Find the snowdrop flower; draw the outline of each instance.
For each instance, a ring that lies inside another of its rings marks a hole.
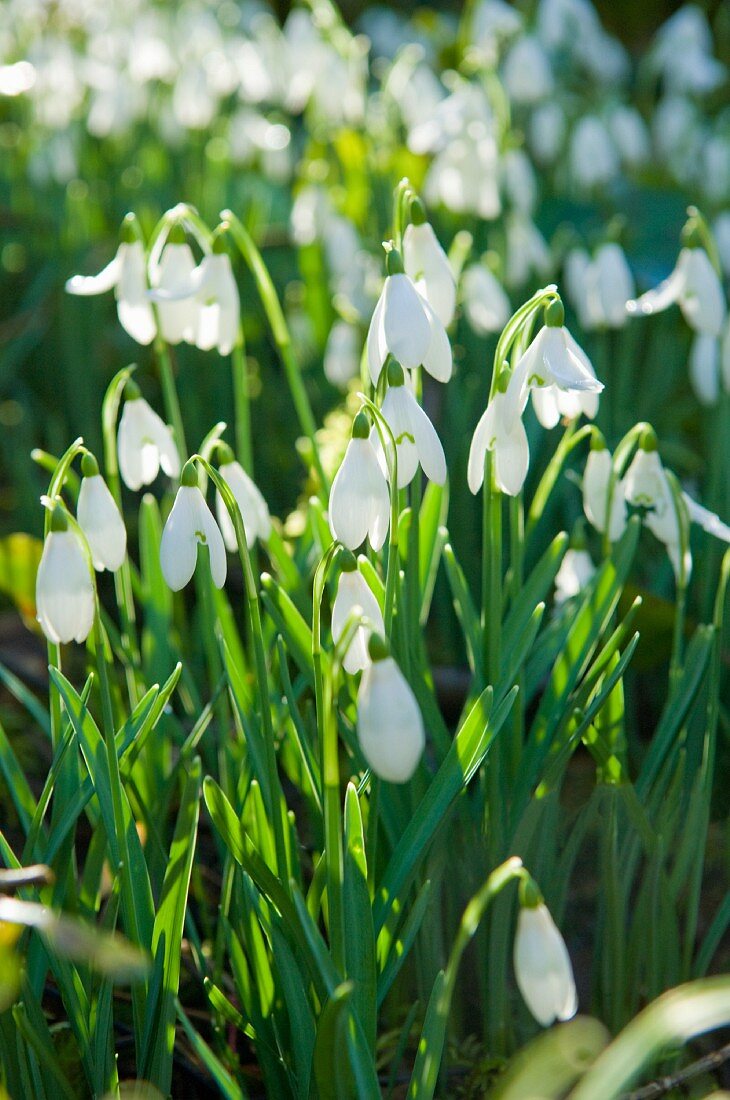
[[[219,235],[214,240],[212,252],[205,255],[186,281],[179,280],[176,288],[159,288],[149,292],[151,299],[157,302],[193,300],[193,309],[189,324],[184,333],[184,339],[205,351],[216,348],[221,355],[229,355],[238,339],[240,320],[240,297],[223,237]]]
[[[411,221],[406,228],[403,238],[403,260],[405,272],[413,282],[416,289],[429,304],[443,326],[448,327],[454,316],[456,300],[456,285],[448,259],[431,226],[426,220],[424,208],[419,200],[413,200],[410,210]]]
[[[611,112],[608,119],[608,128],[623,163],[629,167],[634,167],[642,165],[649,159],[650,151],[650,140],[648,131],[643,119],[635,108],[624,105],[617,105]]]
[[[331,487],[329,502],[329,522],[333,536],[351,551],[357,549],[367,537],[374,550],[379,550],[384,542],[389,528],[390,500],[388,485],[369,437],[370,426],[366,413],[360,412],[354,419],[352,434],[344,458]]]
[[[505,398],[505,413],[510,423],[522,413],[527,391],[553,386],[563,390],[574,390],[598,395],[603,389],[603,384],[598,381],[588,358],[564,325],[564,310],[561,300],[555,299],[545,309],[545,324],[520,358],[510,379]]]
[[[539,423],[548,430],[552,429],[563,419],[571,421],[583,415],[590,419],[594,419],[598,411],[599,393],[560,389],[557,385],[542,387],[532,389],[532,403]]]
[[[387,277],[371,320],[367,338],[367,355],[372,382],[376,386],[386,359],[389,353],[408,370],[422,365],[437,380],[445,382],[451,377],[452,367],[451,348],[443,325],[429,304],[418,292],[409,276],[405,274],[400,255],[392,248],[387,255]]]
[[[625,303],[635,292],[634,280],[623,250],[617,242],[606,242],[598,248],[586,274],[587,313],[592,319],[592,327],[609,328],[622,328],[627,320]]]
[[[437,154],[431,164],[424,183],[424,194],[428,201],[436,204],[441,203],[455,214],[474,214],[486,220],[492,220],[498,217],[502,208],[499,190],[498,171],[499,158],[496,140],[489,126],[483,122],[469,122],[458,136],[450,137],[446,144]]]
[[[609,182],[619,174],[620,164],[618,153],[604,124],[597,116],[587,115],[577,122],[570,141],[569,159],[571,176],[586,191]]]
[[[382,404],[381,411],[393,434],[396,444],[398,489],[403,488],[411,482],[420,464],[427,477],[439,485],[444,484],[447,472],[443,448],[431,421],[406,383],[402,366],[391,359],[388,366],[388,388]],[[373,426],[371,440],[384,474],[389,477],[389,470],[377,428]],[[386,448],[389,453],[393,447],[386,440]]]
[[[570,546],[566,551],[555,579],[555,605],[559,606],[582,591],[595,574],[596,568],[585,546],[579,547]]]
[[[627,301],[626,308],[630,314],[640,313],[646,315],[662,311],[674,303],[678,304],[687,322],[695,331],[714,336],[719,336],[726,314],[726,302],[721,282],[705,250],[700,247],[688,246],[681,249],[676,265],[670,276],[653,289],[648,291],[635,300]]]
[[[611,453],[607,450],[602,434],[594,431],[589,455],[585,467],[583,479],[583,508],[587,519],[598,532],[605,533],[608,525],[608,537],[611,542],[617,541],[624,532],[626,525],[626,510],[623,483],[615,478],[612,485],[613,468]],[[610,519],[607,517],[610,504]]]
[[[225,545],[221,532],[198,485],[198,477],[194,462],[189,460],[182,472],[181,484],[163,530],[160,546],[160,564],[165,581],[173,591],[179,591],[189,582],[195,572],[199,545],[208,546],[211,576],[216,587],[221,589],[225,581],[227,568]]]
[[[59,504],[53,510],[49,533],[45,541],[36,579],[36,602],[38,622],[47,638],[54,644],[85,641],[92,628],[95,611],[95,591],[90,567],[85,550],[77,533],[68,526],[68,518]]]
[[[534,883],[530,882],[530,887],[526,889],[520,883],[520,907],[514,944],[513,960],[517,985],[531,1013],[543,1027],[549,1027],[555,1020],[564,1021],[573,1017],[577,1010],[577,996],[571,961],[563,938],[556,926]]]
[[[518,211],[514,211],[507,217],[505,226],[506,240],[505,284],[511,288],[521,287],[530,279],[533,274],[540,278],[546,275],[552,264],[552,256],[546,241],[531,219]]]
[[[532,35],[525,35],[514,43],[505,57],[502,74],[503,81],[511,100],[519,104],[534,104],[550,95],[555,87],[550,61],[538,38]]]
[[[126,555],[127,538],[125,525],[117,504],[99,471],[97,462],[93,455],[85,453],[82,460],[82,479],[77,506],[77,520],[86,538],[91,554],[94,567],[98,572],[107,569],[111,572],[117,571],[122,565]]]
[[[720,391],[720,359],[721,353],[720,342],[715,336],[700,332],[695,334],[690,351],[689,364],[690,379],[697,398],[704,405],[713,405],[718,399]]]
[[[358,571],[355,557],[348,551],[344,551],[339,558],[341,569],[338,581],[336,594],[332,609],[331,627],[333,642],[337,645],[342,637],[348,620],[354,613],[362,618],[347,649],[342,662],[344,670],[351,675],[366,668],[371,662],[367,646],[373,632],[384,634],[383,616],[377,600],[362,574]]]
[[[567,123],[565,113],[560,104],[551,100],[538,105],[532,113],[529,123],[529,143],[535,159],[542,164],[554,164],[562,148],[565,139]]]
[[[590,309],[586,287],[591,261],[589,253],[583,247],[572,247],[566,254],[563,266],[563,283],[568,298],[577,314],[581,328],[589,331],[595,322]]]
[[[366,761],[376,775],[387,782],[404,783],[411,778],[422,755],[425,744],[423,720],[414,694],[381,637],[375,634],[370,638],[368,649],[372,663],[363,672],[357,699],[359,743]]]
[[[144,485],[151,484],[157,476],[160,468],[171,478],[176,478],[180,472],[180,460],[172,431],[142,397],[138,387],[135,383],[128,381],[125,392],[125,401],[119,426],[117,443],[120,474],[130,490],[137,491]]]
[[[258,537],[265,542],[271,533],[271,523],[269,509],[259,489],[235,458],[232,449],[226,444],[218,443],[219,461],[219,473],[231,490],[241,512],[248,548],[252,547]],[[226,546],[229,551],[236,551],[238,547],[233,523],[220,492],[216,492],[216,516]]]
[[[521,415],[526,401],[526,394],[518,415],[507,418],[505,391],[508,374],[505,370],[498,381],[497,391],[491,399],[478,423],[472,438],[468,462],[468,484],[472,493],[476,495],[483,483],[486,451],[492,451],[495,456],[495,481],[499,490],[511,496],[518,495],[524,484],[529,464],[529,446]]]
[[[627,503],[633,507],[641,510],[643,524],[665,545],[678,579],[688,578],[691,565],[691,559],[687,545],[687,531],[682,522],[683,517],[672,492],[668,478],[658,453],[656,437],[652,429],[646,429],[642,434],[638,448],[623,480],[624,495]],[[681,549],[684,542],[684,558]]]
[[[471,326],[478,335],[485,335],[501,331],[510,317],[510,304],[507,295],[498,279],[486,264],[478,263],[468,267],[462,276],[461,285],[465,314]]]
[[[726,277],[730,275],[730,209],[720,213],[715,220],[713,224],[713,234],[717,245],[721,266]]]
[[[730,393],[730,318],[725,327],[724,333],[721,344],[721,356],[720,369],[723,385],[725,392]]]
[[[345,390],[349,381],[358,376],[360,367],[360,339],[357,327],[341,319],[334,322],[330,331],[325,348],[323,362],[324,374],[331,384]]]
[[[537,203],[538,188],[536,176],[531,161],[523,149],[510,149],[504,153],[501,166],[503,175],[504,189],[512,207],[528,216],[532,213]]]
[[[147,295],[146,257],[134,214],[126,217],[122,227],[120,243],[115,257],[101,272],[93,276],[74,276],[65,283],[66,292],[80,296],[93,296],[114,289],[119,320],[126,332],[141,345],[148,345],[155,339],[156,329],[154,314]]]
[[[180,300],[176,297],[189,286],[196,264],[191,248],[186,241],[183,228],[179,225],[173,225],[159,257],[153,254],[150,258],[150,280],[153,288],[159,290],[164,295],[170,294],[172,300],[159,298],[157,306],[160,334],[167,343],[175,345],[184,340],[192,342],[197,320],[198,304],[193,300]]]

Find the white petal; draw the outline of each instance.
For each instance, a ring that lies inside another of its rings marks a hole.
[[[121,271],[121,262],[119,252],[110,263],[95,276],[84,276],[76,275],[66,281],[65,288],[68,293],[79,296],[91,296],[107,292],[115,287]]]
[[[182,288],[186,288],[196,265],[191,248],[185,243],[165,245],[156,274],[157,289],[164,292],[171,291],[176,294]],[[185,337],[191,322],[191,314],[197,311],[197,304],[189,299],[185,301],[160,301],[157,307],[161,334],[166,342],[174,345],[180,343]]]
[[[533,1015],[542,1026],[549,1026],[556,1019],[565,1020],[574,1015],[577,1009],[577,998],[571,962],[563,939],[546,907],[541,905],[535,908],[520,908],[514,946],[514,967],[518,986],[523,997]]]
[[[569,334],[565,328],[551,328],[546,325],[536,339],[535,343],[539,342],[539,359],[535,365],[537,373],[548,382],[553,382],[563,388],[600,392],[604,386],[596,379],[589,362],[578,345],[569,341]],[[543,366],[540,370],[540,360]]]
[[[720,389],[720,344],[716,336],[700,332],[695,335],[690,352],[689,367],[691,382],[698,400],[705,405],[712,405],[718,400]]]
[[[87,540],[92,556],[94,567],[99,571],[107,569],[113,572],[120,568],[126,555],[127,536],[123,520],[116,503],[102,476],[98,475],[82,478],[77,507],[77,518]]]
[[[160,546],[160,563],[165,580],[173,591],[179,591],[189,582],[194,573],[197,561],[198,543],[196,532],[202,528],[199,519],[199,501],[203,499],[200,490],[193,486],[181,486],[178,490],[173,506],[164,527]]]
[[[50,533],[46,538],[36,580],[36,601],[38,621],[49,640],[55,643],[81,642],[85,640],[92,627],[95,609],[94,587],[85,555],[78,536],[71,530]]]
[[[367,439],[351,439],[344,458],[332,485],[329,502],[329,520],[333,535],[349,549],[354,550],[360,546],[368,534],[374,549],[380,549],[387,533],[389,518],[389,496],[387,484],[372,446]]]
[[[561,414],[558,400],[560,392],[556,386],[547,386],[543,388],[536,388],[532,390],[532,402],[539,423],[545,428],[549,430],[555,427],[560,422]]]
[[[359,609],[363,616],[370,621],[377,632],[382,634],[384,630],[382,614],[376,599],[361,573],[357,570],[340,574],[336,597],[333,605],[331,626],[333,641],[337,644],[341,637],[346,623],[355,608]],[[343,668],[351,675],[367,667],[370,663],[367,645],[373,629],[369,626],[361,626],[356,632],[343,659]]]
[[[387,349],[404,368],[413,369],[424,363],[433,337],[426,310],[430,309],[416,290],[406,274],[396,274],[386,278],[383,294],[383,330]]]
[[[120,271],[115,290],[119,320],[126,332],[141,345],[148,345],[154,340],[156,333],[156,324],[152,307],[147,295],[147,280],[145,252],[141,242],[124,243],[119,246]]]
[[[376,662],[365,669],[358,694],[358,733],[360,745],[367,762],[375,774],[388,782],[405,783],[412,777],[422,754],[425,743],[423,723],[419,707],[410,687],[392,657]]]
[[[453,365],[452,349],[446,332],[441,322],[427,302],[422,299],[424,309],[430,329],[430,339],[427,351],[422,361],[423,366],[434,379],[441,382],[448,382],[452,375]]]
[[[627,301],[626,306],[627,312],[634,314],[638,313],[647,315],[662,311],[679,300],[685,285],[685,275],[682,262],[681,252],[678,262],[671,274],[656,287],[646,292],[637,299]]]
[[[419,461],[426,477],[438,485],[443,485],[446,480],[447,470],[445,457],[442,445],[438,435],[426,412],[419,406],[415,398],[409,394],[413,403],[411,419]]]
[[[411,482],[418,468],[419,456],[415,441],[413,407],[417,404],[413,395],[405,386],[388,387],[383,403],[381,411],[391,430],[396,441],[398,489],[404,488]],[[388,469],[377,429],[374,427],[371,433],[371,439],[382,470],[388,477]],[[393,446],[387,446],[389,456]]]
[[[417,289],[429,303],[444,327],[448,326],[453,318],[456,301],[456,285],[446,254],[438,241],[430,224],[426,222],[417,226],[409,223],[403,237],[403,255],[405,271],[413,281]]]
[[[522,420],[518,417],[509,432],[498,432],[495,448],[495,480],[501,490],[511,496],[518,495],[524,484],[529,466],[529,447],[527,437]]]
[[[476,427],[471,442],[468,463],[468,484],[471,492],[475,494],[479,491],[483,483],[486,452],[492,448],[496,437],[495,410],[494,403],[490,403],[482,415]]]
[[[587,459],[583,479],[583,506],[586,517],[595,529],[602,533],[605,529],[606,521],[608,487],[612,471],[612,461],[610,452],[605,448],[601,450],[591,450]]]
[[[231,489],[241,511],[248,547],[252,547],[257,537],[266,540],[270,534],[271,526],[269,510],[263,497],[255,484],[237,461],[221,465],[219,472]],[[216,494],[216,505],[218,521],[227,547],[232,551],[238,549],[233,524],[220,494]]]
[[[684,286],[679,299],[679,303],[686,320],[696,331],[719,337],[726,315],[726,301],[721,281],[705,251],[698,248],[684,250],[685,261],[684,268],[685,275]]]
[[[196,533],[198,541],[207,545],[209,552],[210,571],[214,584],[218,589],[222,588],[225,582],[227,570],[226,550],[221,532],[209,507],[201,492],[198,504],[198,515],[200,526]]]
[[[384,289],[378,300],[369,326],[366,345],[369,370],[373,385],[377,385],[379,378],[387,353],[383,328],[384,294]]]

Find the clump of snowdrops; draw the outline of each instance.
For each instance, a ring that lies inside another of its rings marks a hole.
[[[609,445],[596,423],[611,388],[571,333],[557,285],[538,290],[506,321],[490,363],[479,363],[484,411],[473,427],[466,480],[482,507],[481,585],[470,586],[449,538],[449,469],[424,396],[450,384],[457,277],[411,184],[397,187],[381,290],[370,321],[344,454],[328,466],[287,324],[266,266],[244,225],[228,210],[214,231],[186,204],[167,211],[147,241],[134,214],[124,219],[117,253],[100,274],[69,279],[72,295],[114,293],[121,325],[143,347],[152,345],[164,406],[156,411],[144,396],[148,372],[127,366],[110,381],[102,411],[103,452],[97,456],[78,438],[61,457],[34,455],[51,472],[36,593],[50,669],[48,714],[19,682],[9,686],[49,735],[54,761],[38,798],[4,734],[0,759],[26,840],[20,853],[0,837],[16,898],[0,897],[5,1015],[0,1017],[1,1078],[9,1094],[118,1095],[122,1080],[137,1078],[180,1096],[199,1067],[226,1097],[287,1096],[386,1096],[405,1081],[411,1098],[453,1094],[448,1041],[475,1035],[494,1065],[497,1094],[583,1097],[615,1097],[662,1053],[730,1020],[729,980],[708,976],[730,917],[726,900],[708,917],[702,903],[718,731],[724,606],[730,556],[718,567],[708,540],[730,541],[730,529],[673,475],[652,425],[639,422]],[[295,538],[270,514],[252,462],[259,427],[251,420],[241,313],[261,308],[266,317],[298,420],[311,491]],[[657,539],[675,578],[671,654],[655,728],[636,730],[625,698],[643,602],[630,594],[640,546]],[[675,272],[663,286],[623,305],[629,313],[650,313],[678,302],[696,331],[719,333],[726,311],[708,227],[692,210]],[[178,393],[172,350],[183,342],[231,362],[234,423],[217,423],[192,453],[185,437],[185,408],[196,395]],[[469,669],[450,708],[427,644],[436,584],[449,589]],[[700,529],[714,600],[707,625],[688,621],[692,524]],[[527,499],[529,402],[552,443],[533,491]],[[569,531],[548,529],[549,502],[572,468],[575,522]],[[232,262],[234,253],[248,266],[258,297],[242,304]],[[66,1020],[70,1046],[62,1058],[48,1013]],[[579,797],[573,789],[577,759],[591,775]]]

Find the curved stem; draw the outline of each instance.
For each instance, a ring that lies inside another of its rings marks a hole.
[[[163,394],[163,399],[168,420],[172,427],[179,453],[182,463],[187,459],[187,452],[182,415],[180,407],[168,345],[159,335],[155,340],[155,350],[157,355],[160,371],[160,378]]]

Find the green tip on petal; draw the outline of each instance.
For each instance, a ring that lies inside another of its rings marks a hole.
[[[563,327],[565,319],[565,312],[563,304],[559,297],[549,303],[545,308],[544,313],[544,319],[546,327],[553,327],[558,328]]]
[[[186,243],[186,234],[183,225],[177,222],[172,225],[167,238],[167,243],[178,245]]]
[[[89,478],[99,474],[99,468],[98,463],[94,455],[90,452],[87,452],[82,455],[81,466],[82,474],[84,478]]]
[[[587,541],[585,525],[583,520],[579,518],[576,522],[571,535],[569,545],[571,549],[584,551],[587,550]]]
[[[365,439],[369,438],[370,432],[370,422],[366,413],[362,409],[356,416],[353,422],[352,435],[352,439]]]
[[[68,517],[64,507],[60,504],[56,504],[51,514],[50,527],[50,531],[55,533],[60,532],[65,532],[68,528]]]
[[[354,554],[348,549],[343,547],[340,551],[337,561],[341,572],[351,573],[357,571],[357,560]]]
[[[141,398],[141,390],[137,383],[130,379],[126,383],[124,391],[124,396],[126,401],[133,401]]]
[[[386,252],[386,272],[388,276],[404,273],[404,267],[401,255],[391,241],[384,245]]]
[[[532,877],[526,873],[524,878],[521,879],[519,890],[519,903],[522,908],[536,908],[545,903],[543,897],[537,885]]]
[[[194,459],[189,459],[184,466],[181,475],[181,485],[187,487],[198,487],[199,481],[196,463]]]
[[[423,225],[427,220],[426,210],[422,201],[419,196],[415,196],[411,199],[410,208],[410,219],[413,225]]]
[[[654,452],[658,450],[658,443],[656,434],[653,428],[647,426],[643,431],[640,437],[639,444],[639,448],[645,452]]]
[[[217,448],[218,460],[220,465],[231,465],[235,460],[235,456],[233,450],[227,442],[223,441],[218,441]]]
[[[598,452],[606,450],[606,442],[602,432],[597,428],[594,427],[591,438],[590,450],[593,451]]]
[[[120,238],[123,243],[132,243],[141,240],[141,234],[138,221],[136,216],[133,212],[129,212],[124,218],[120,228]]]
[[[368,650],[370,658],[374,662],[384,660],[390,656],[390,650],[387,642],[380,635],[373,633],[368,641]]]
[[[228,250],[226,238],[227,226],[223,225],[219,225],[214,232],[212,244],[212,252],[217,255],[226,254]]]
[[[497,377],[496,387],[496,391],[502,394],[506,393],[511,376],[511,371],[509,365],[505,362]]]
[[[404,371],[400,363],[390,356],[387,369],[387,381],[389,387],[396,387],[403,386],[405,382],[405,376]]]

